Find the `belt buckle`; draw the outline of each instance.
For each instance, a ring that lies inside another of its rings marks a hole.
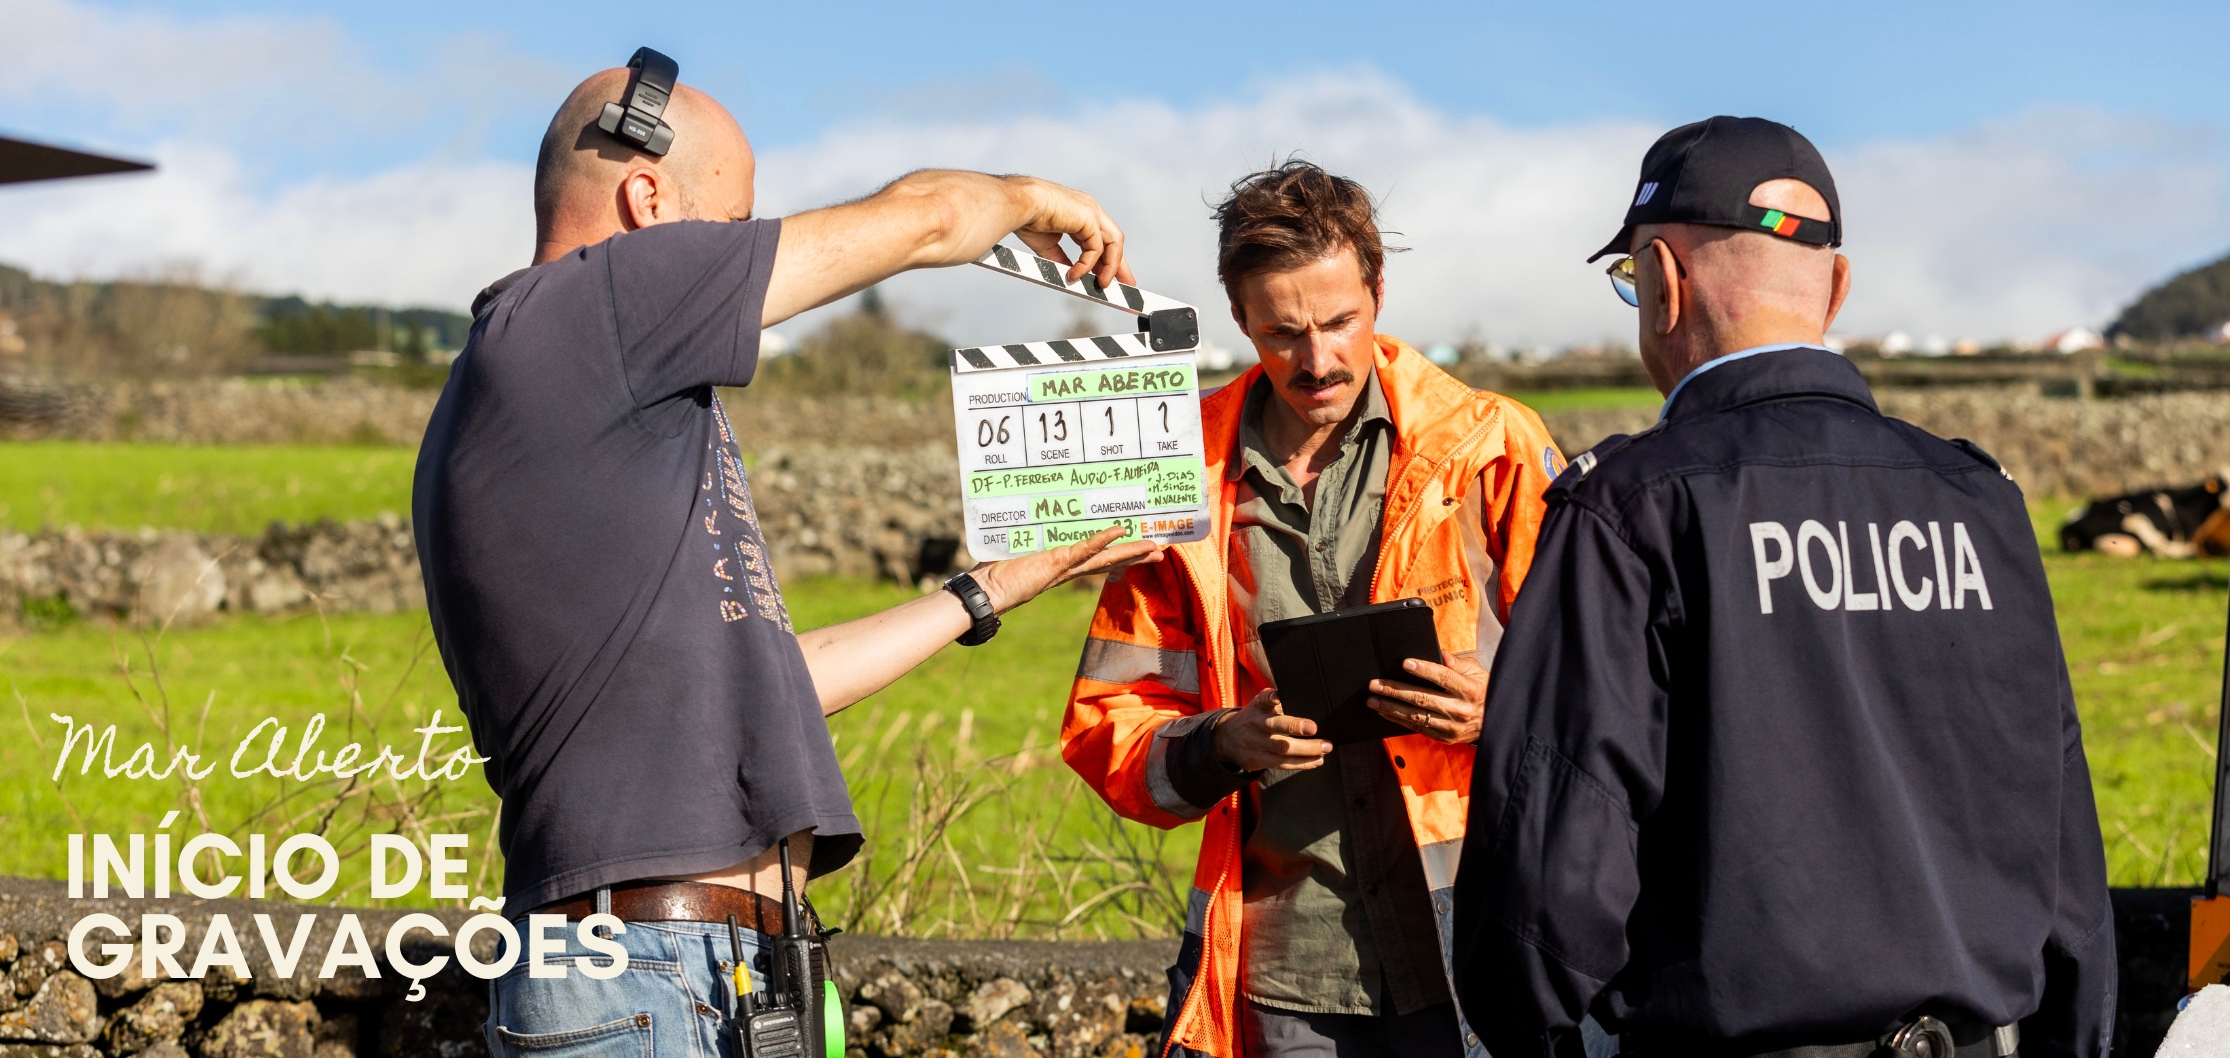
[[[1901,1058],[1952,1058],[1957,1048],[1949,1027],[1935,1017],[1923,1015],[1900,1027],[1885,1040],[1884,1045],[1890,1053]]]

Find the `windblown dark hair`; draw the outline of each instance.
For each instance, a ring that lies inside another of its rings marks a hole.
[[[1331,174],[1312,162],[1292,159],[1274,168],[1246,175],[1231,185],[1230,193],[1212,212],[1219,225],[1218,275],[1229,296],[1242,278],[1263,271],[1281,271],[1298,267],[1350,248],[1354,249],[1366,288],[1376,290],[1387,251],[1370,195],[1357,181]]]

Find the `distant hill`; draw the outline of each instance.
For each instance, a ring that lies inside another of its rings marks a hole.
[[[414,358],[435,350],[455,351],[464,343],[472,321],[463,314],[434,309],[311,303],[297,296],[271,297],[212,283],[193,268],[175,268],[148,277],[104,282],[55,282],[37,278],[22,269],[0,265],[0,372],[28,370],[41,374],[135,376],[191,375],[235,372],[263,353],[328,354],[383,349]]]
[[[473,321],[465,314],[425,308],[390,309],[381,306],[310,303],[297,296],[264,299],[258,309],[260,323],[255,334],[267,351],[285,353],[337,353],[381,349],[411,355],[433,350],[456,351],[463,346]]]
[[[2111,336],[2125,335],[2141,341],[2159,341],[2210,335],[2230,319],[2230,255],[2173,277],[2145,292],[2121,313],[2108,331]]]

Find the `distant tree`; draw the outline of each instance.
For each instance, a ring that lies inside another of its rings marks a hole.
[[[2109,336],[2125,336],[2142,341],[2160,341],[2209,334],[2230,319],[2230,255],[2221,259],[2178,275],[2145,292],[2118,317],[2108,330]]]
[[[403,355],[409,362],[424,363],[428,349],[426,329],[415,322],[407,322],[404,327],[402,340],[398,343],[396,351]]]
[[[255,336],[269,352],[303,354],[338,354],[379,348],[379,314],[386,310],[379,306],[310,303],[296,296],[264,299]],[[416,358],[431,349],[455,350],[462,347],[472,321],[462,314],[426,308],[389,310],[393,349]]]
[[[456,351],[465,343],[473,320],[463,314],[430,308],[386,309],[378,306],[311,303],[297,296],[267,297],[241,291],[228,281],[209,277],[191,263],[176,263],[110,282],[41,280],[18,268],[0,265],[0,316],[13,324],[21,346],[1,355],[0,372],[86,377],[151,377],[234,373],[249,365],[260,352],[338,354],[379,347],[378,314],[389,314],[395,350],[419,362],[432,350]]]
[[[296,296],[265,301],[256,336],[266,350],[277,353],[333,355],[374,348],[377,341],[377,329],[373,309],[369,307],[341,307],[329,303],[309,304]]]
[[[800,342],[794,354],[762,360],[753,384],[753,390],[799,395],[866,395],[923,398],[944,393],[949,377],[950,344],[940,337],[904,326],[891,314],[880,297],[862,297],[859,310],[832,320]]]
[[[1,368],[59,377],[137,376],[161,377],[223,373],[236,370],[258,351],[253,336],[257,299],[220,281],[210,281],[192,264],[175,263],[119,281],[60,283],[36,279],[20,269],[0,267],[0,312],[11,318],[21,343]]]

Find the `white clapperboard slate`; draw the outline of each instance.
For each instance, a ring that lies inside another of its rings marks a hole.
[[[1136,333],[958,349],[952,352],[953,385],[968,551],[979,560],[1006,558],[1080,541],[1113,524],[1131,530],[1124,538],[1173,543],[1201,539],[1208,533],[1197,367],[1198,321],[1193,307],[1121,283],[1108,291],[1089,273],[1075,283],[1065,282],[1067,266],[998,244],[975,264],[1139,317]]]

